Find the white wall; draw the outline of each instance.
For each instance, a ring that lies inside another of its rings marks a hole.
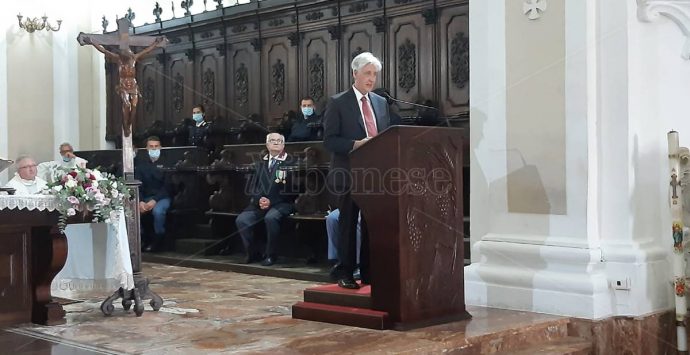
[[[670,223],[667,198],[668,185],[667,172],[666,132],[673,127],[681,132],[681,143],[690,144],[689,120],[685,119],[690,89],[690,64],[679,57],[684,38],[673,22],[665,19],[652,24],[639,22],[637,1],[548,0],[549,7],[542,17],[565,16],[565,76],[562,94],[565,101],[565,118],[552,115],[547,119],[565,119],[567,137],[557,146],[537,139],[532,143],[544,152],[566,150],[566,213],[543,212],[516,213],[506,208],[510,196],[503,187],[510,172],[505,166],[513,153],[506,147],[513,130],[520,126],[507,124],[511,119],[548,132],[549,126],[539,127],[538,118],[507,116],[519,112],[506,106],[520,104],[508,98],[511,94],[507,71],[517,56],[506,55],[506,49],[529,48],[520,60],[542,59],[539,36],[523,38],[503,34],[563,22],[540,20],[527,23],[518,7],[508,1],[475,1],[470,3],[471,63],[471,217],[472,265],[466,268],[466,303],[575,316],[594,319],[618,315],[642,315],[672,306],[668,257],[671,250]],[[521,84],[527,93],[530,85],[543,85],[527,76]],[[629,290],[611,287],[617,281],[629,282]],[[563,15],[553,10],[555,4],[567,6]],[[529,46],[506,42],[508,37],[515,41],[531,41]],[[535,164],[549,166],[548,154],[545,159]],[[537,117],[543,110],[537,106],[533,111]],[[554,100],[545,99],[542,105],[552,104]],[[536,168],[542,175],[549,170]]]

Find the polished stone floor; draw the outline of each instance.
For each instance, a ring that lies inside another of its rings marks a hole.
[[[152,279],[151,287],[165,299],[165,304],[158,313],[148,309],[139,319],[131,312],[125,312],[118,303],[113,315],[107,318],[99,311],[100,302],[107,295],[82,293],[73,297],[83,301],[63,306],[67,312],[67,324],[55,326],[22,325],[8,330],[0,336],[1,353],[16,354],[79,354],[102,353],[161,354],[215,354],[219,353],[288,354],[434,353],[474,346],[474,353],[493,353],[506,345],[494,340],[481,339],[490,336],[494,339],[496,333],[514,334],[515,329],[544,328],[544,333],[539,336],[548,338],[564,331],[568,319],[549,315],[471,307],[467,308],[473,316],[472,320],[452,323],[403,332],[393,331],[379,331],[291,319],[291,305],[302,299],[303,289],[317,284],[312,282],[219,271],[204,270],[157,264],[144,263],[144,273]]]

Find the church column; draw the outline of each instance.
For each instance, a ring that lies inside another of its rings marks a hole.
[[[563,0],[507,1],[498,2],[475,1],[470,4],[471,60],[471,212],[472,264],[466,268],[466,299],[468,304],[560,314],[596,319],[618,314],[639,315],[666,307],[669,302],[663,297],[665,284],[662,268],[667,267],[663,247],[653,245],[660,240],[661,221],[658,212],[651,217],[646,214],[659,207],[661,197],[658,183],[651,192],[636,189],[656,181],[664,171],[659,161],[641,163],[635,136],[651,137],[651,123],[643,124],[629,113],[645,104],[631,99],[628,47],[630,22],[635,20],[636,2],[567,1]],[[645,138],[645,143],[658,142],[660,138]],[[641,203],[650,198],[653,204]]]

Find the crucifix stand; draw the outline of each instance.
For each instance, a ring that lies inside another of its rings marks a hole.
[[[118,22],[118,30],[117,35],[86,34],[80,33],[76,40],[82,45],[90,45],[106,55],[106,59],[118,64],[119,81],[116,90],[122,101],[122,163],[124,176],[128,187],[134,197],[127,203],[132,215],[126,217],[127,231],[135,285],[134,289],[128,290],[121,288],[116,291],[101,304],[101,310],[106,315],[111,315],[114,310],[113,302],[121,297],[124,310],[129,310],[134,301],[134,310],[137,316],[142,316],[144,309],[143,299],[151,299],[150,304],[155,311],[159,310],[163,303],[163,299],[149,288],[149,280],[141,273],[141,254],[140,217],[138,212],[139,198],[139,187],[141,183],[134,178],[134,149],[132,141],[132,128],[135,121],[136,110],[139,94],[136,78],[136,63],[139,59],[158,47],[163,47],[168,43],[164,36],[129,36],[130,21],[122,17]],[[106,49],[105,45],[110,46],[118,45],[120,49],[115,52]],[[131,47],[146,47],[135,54]]]

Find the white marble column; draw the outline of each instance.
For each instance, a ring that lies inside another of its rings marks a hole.
[[[471,63],[471,219],[472,265],[466,268],[466,302],[472,304],[598,319],[616,315],[640,315],[671,307],[665,230],[666,168],[665,137],[667,121],[651,114],[657,104],[644,98],[645,86],[650,78],[636,42],[644,26],[637,18],[636,1],[539,0],[540,9],[523,6],[527,1],[476,1],[470,3]]]

